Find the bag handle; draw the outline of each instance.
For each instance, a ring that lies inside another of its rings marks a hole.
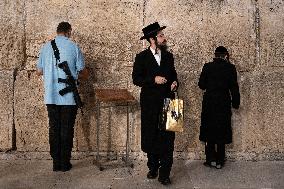
[[[179,98],[178,91],[174,91],[174,98],[177,99]]]
[[[178,99],[179,97],[177,89],[175,92],[174,90],[174,95],[175,97],[173,98]],[[177,113],[179,113],[179,102],[177,100]]]

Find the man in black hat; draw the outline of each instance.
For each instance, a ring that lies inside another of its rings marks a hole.
[[[162,27],[156,22],[142,29],[144,36],[139,39],[146,39],[150,44],[149,48],[137,54],[135,59],[132,76],[134,85],[141,87],[140,101],[141,111],[141,143],[142,151],[147,153],[148,160],[147,165],[149,169],[147,176],[148,179],[154,179],[159,175],[158,181],[166,186],[171,183],[169,178],[173,160],[173,155],[175,134],[172,132],[162,130],[158,128],[159,114],[162,108],[164,98],[168,98],[173,97],[173,91],[177,89],[178,86],[177,75],[174,65],[174,59],[172,53],[167,51],[167,42],[164,34],[162,30],[167,27]]]
[[[200,89],[205,90],[203,97],[201,119],[200,135],[199,139],[205,143],[205,147],[206,161],[203,165],[210,167],[215,167],[220,170],[224,164],[225,156],[225,144],[228,144],[232,142],[231,115],[232,115],[231,106],[236,109],[238,109],[240,104],[240,96],[237,78],[237,74],[235,66],[229,62],[229,54],[226,48],[222,46],[218,46],[215,51],[215,57],[213,61],[204,65],[200,76],[198,86],[199,84]]]

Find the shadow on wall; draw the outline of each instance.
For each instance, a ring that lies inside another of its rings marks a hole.
[[[92,149],[90,138],[91,132],[91,122],[92,118],[95,114],[95,107],[94,109],[95,101],[95,84],[97,80],[96,75],[97,77],[95,59],[90,56],[90,53],[83,50],[82,47],[85,43],[85,36],[77,32],[73,34],[73,40],[78,44],[83,52],[84,55],[85,65],[88,69],[90,74],[88,80],[84,81],[81,82],[79,86],[79,91],[84,105],[83,109],[83,113],[82,115],[79,109],[78,111],[77,120],[77,126],[79,126],[82,131],[83,137],[80,138],[84,140],[86,140],[82,142],[87,145],[87,149],[85,150],[91,151]],[[94,44],[96,43],[92,41],[88,41],[89,44]],[[80,147],[78,145],[77,149],[78,151]],[[88,48],[87,47],[87,51],[90,49]],[[79,121],[78,119],[79,117],[80,119]]]
[[[83,116],[78,110],[77,123],[77,136],[76,140],[78,145],[76,150],[81,151],[93,151],[95,147],[95,137],[94,135],[96,131],[95,113],[95,88],[128,88],[130,83],[129,84],[130,71],[123,67],[125,65],[118,63],[114,62],[108,58],[104,57],[104,54],[99,55],[93,52],[97,45],[99,45],[95,39],[89,38],[82,33],[76,32],[73,37],[73,39],[81,48],[83,52],[86,66],[90,72],[90,76],[88,80],[80,83],[79,90],[84,105],[83,109],[84,113]],[[126,120],[127,108],[115,107],[113,109],[107,110],[102,109],[101,116],[101,128],[100,135],[104,134],[107,140],[105,144],[108,152],[115,150],[119,150],[120,146],[116,146],[118,141],[124,140],[125,136],[117,135],[118,130],[127,128],[125,123],[125,128],[119,128],[120,124],[116,124],[122,122],[123,125]],[[136,106],[132,107],[133,112],[137,111],[138,107]],[[117,69],[112,70],[114,66]]]
[[[85,141],[87,145],[89,152],[91,149],[90,139],[91,121],[91,117],[95,114],[94,107],[95,102],[94,93],[94,86],[95,80],[93,76],[95,75],[95,69],[90,68],[90,79],[83,83],[84,82],[82,82],[79,88],[84,105],[83,110],[84,114],[80,116],[82,117],[81,125],[84,137],[86,141]],[[89,59],[85,58],[86,62],[86,66],[87,64],[88,66],[91,61]]]

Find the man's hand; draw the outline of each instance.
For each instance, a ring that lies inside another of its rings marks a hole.
[[[165,77],[157,76],[155,78],[155,83],[158,84],[165,84],[167,81]]]
[[[175,91],[177,87],[177,82],[175,80],[171,85],[171,91]]]
[[[79,72],[79,76],[78,76],[80,80],[87,80],[89,77],[89,69],[87,68],[85,68]]]
[[[43,75],[43,71],[39,69],[37,69],[36,74],[39,76]]]

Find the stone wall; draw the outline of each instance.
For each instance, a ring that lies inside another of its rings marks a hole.
[[[72,24],[73,32],[72,40],[78,43],[82,49],[86,63],[91,71],[91,78],[79,87],[85,104],[84,115],[78,114],[76,124],[74,143],[74,152],[88,152],[96,150],[96,130],[94,92],[95,88],[127,88],[139,101],[139,88],[132,84],[131,76],[133,61],[136,54],[146,46],[139,39],[142,34],[141,29],[148,24],[158,20],[161,25],[167,25],[165,32],[171,50],[174,54],[176,67],[181,85],[179,93],[185,101],[185,132],[176,136],[176,154],[186,158],[204,158],[203,145],[198,139],[199,132],[202,92],[198,89],[197,84],[200,72],[204,63],[212,60],[214,49],[221,44],[229,48],[232,62],[236,65],[238,71],[241,94],[241,106],[239,110],[233,112],[233,136],[234,142],[228,148],[228,157],[235,159],[284,159],[284,73],[284,0],[209,0],[205,1],[199,0],[85,0],[80,2],[73,0],[19,0],[7,1],[0,1],[0,89],[2,97],[0,101],[0,129],[0,150],[15,149],[19,152],[45,152],[49,151],[48,136],[48,121],[46,109],[43,103],[43,85],[42,78],[35,76],[35,66],[41,45],[54,37],[57,24],[62,21],[67,21]],[[101,146],[103,151],[108,150],[115,152],[121,152],[125,139],[126,108],[113,108],[102,112]],[[131,130],[133,134],[131,138],[133,151],[140,152],[140,113],[139,106],[135,106],[133,115],[134,121]]]

